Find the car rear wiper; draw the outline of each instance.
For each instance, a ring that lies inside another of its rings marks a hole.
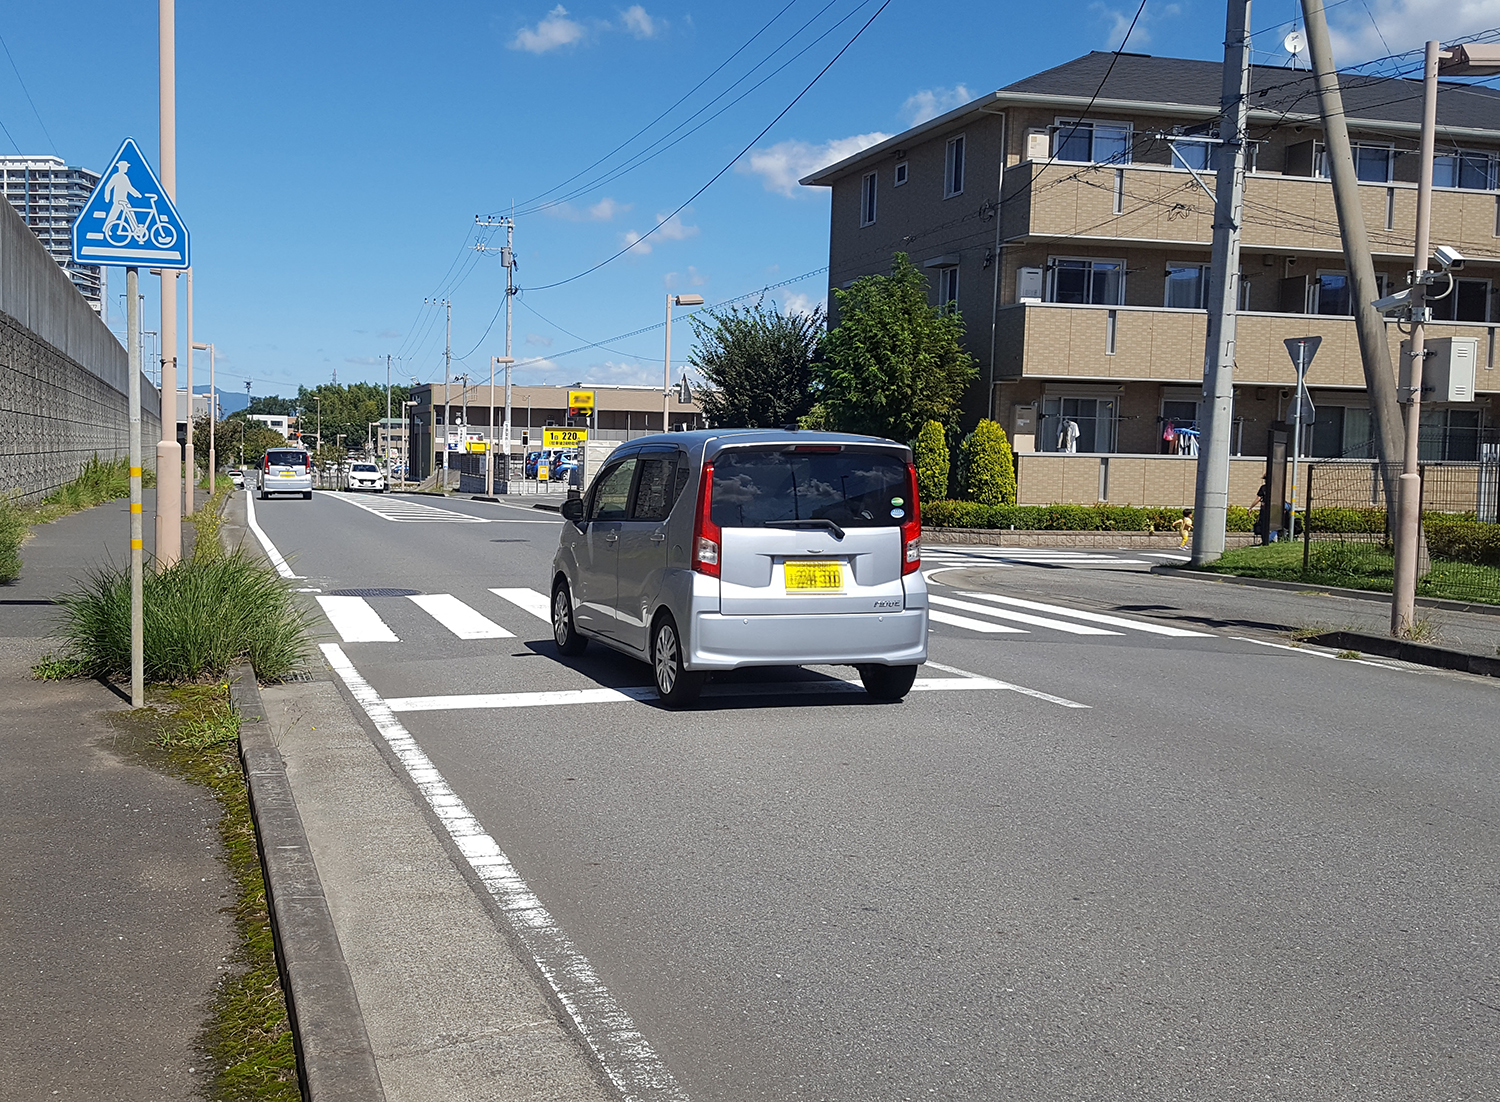
[[[765,527],[800,529],[820,528],[830,531],[838,540],[842,540],[845,536],[844,530],[834,522],[825,518],[811,518],[804,519],[781,521],[769,521],[764,523]]]

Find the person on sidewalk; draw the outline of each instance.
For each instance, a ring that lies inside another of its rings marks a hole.
[[[1260,538],[1262,546],[1276,541],[1276,533],[1269,531],[1270,519],[1270,511],[1269,500],[1270,494],[1268,482],[1264,480],[1257,492],[1255,500],[1250,507],[1250,511],[1257,514],[1254,531]]]
[[[1181,533],[1181,542],[1178,548],[1187,548],[1191,541],[1193,522],[1191,509],[1184,509],[1181,518],[1171,524],[1173,528]]]

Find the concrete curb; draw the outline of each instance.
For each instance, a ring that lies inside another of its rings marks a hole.
[[[1351,650],[1428,666],[1491,677],[1500,677],[1500,658],[1472,654],[1393,638],[1348,631],[1332,631],[1312,637],[1306,642],[1341,650]]]
[[[278,962],[296,1047],[302,1094],[310,1102],[384,1102],[385,1096],[363,1017],[279,751],[274,744],[253,670],[247,665],[231,671],[230,700],[240,718],[240,753],[250,794],[250,805],[259,843]]]
[[[1391,594],[1377,591],[1318,585],[1314,583],[1258,578],[1193,570],[1183,566],[1160,564],[1150,567],[1151,574],[1302,593],[1308,591],[1390,605]],[[1418,596],[1414,599],[1417,606],[1444,610],[1500,617],[1500,606]]]

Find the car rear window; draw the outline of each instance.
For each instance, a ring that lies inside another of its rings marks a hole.
[[[353,464],[352,471],[359,473],[378,473],[377,466],[370,464]]]
[[[779,448],[726,450],[713,459],[714,473],[711,513],[713,522],[722,527],[758,527],[773,522],[825,519],[844,527],[899,526],[911,513],[908,471],[904,457],[888,451],[845,448],[836,452],[795,451]]]
[[[274,450],[267,453],[267,459],[270,466],[307,466],[307,452],[288,450]]]

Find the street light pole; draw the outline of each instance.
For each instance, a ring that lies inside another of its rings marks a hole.
[[[186,333],[187,355],[185,369],[186,409],[186,433],[183,457],[184,475],[184,516],[192,516],[195,512],[195,489],[196,485],[194,439],[194,393],[193,370],[194,362],[193,351],[195,347],[193,340],[194,307],[193,284],[193,273],[190,267],[186,271]]]
[[[404,437],[402,461],[403,471],[403,485],[410,481],[412,454],[411,442],[415,432],[408,425],[408,420],[406,416],[406,407],[414,408],[420,404],[417,400],[403,400],[403,433]]]
[[[190,341],[190,349],[207,350],[210,354],[209,424],[208,487],[211,498],[215,488],[216,453],[215,446],[217,411],[217,399],[215,369],[216,348],[213,342],[194,344]]]
[[[160,380],[162,436],[157,446],[157,476],[156,557],[163,566],[171,566],[181,559],[182,473],[182,450],[177,440],[176,423],[177,371],[177,271],[161,268],[160,343],[161,367]],[[175,87],[175,0],[158,0],[160,181],[169,201],[176,202]]]
[[[671,380],[671,331],[673,306],[702,306],[705,300],[701,295],[691,294],[673,295],[669,293],[667,297],[666,310],[663,397],[663,432],[669,431]]]

